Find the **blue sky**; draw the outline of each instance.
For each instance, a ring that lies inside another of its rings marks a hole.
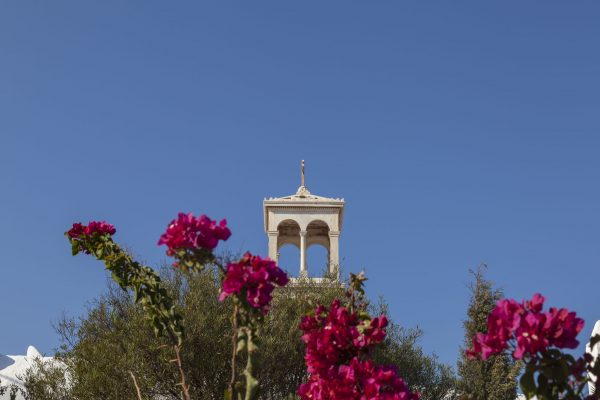
[[[262,198],[290,194],[298,188],[300,159],[307,161],[307,184],[313,193],[347,199],[346,219],[341,238],[341,255],[345,271],[367,270],[369,294],[386,296],[393,319],[406,326],[423,328],[425,352],[436,352],[442,361],[454,364],[463,337],[462,326],[468,300],[468,269],[487,262],[490,276],[510,297],[525,298],[538,291],[548,296],[548,304],[573,308],[586,319],[585,338],[600,315],[600,190],[597,179],[600,174],[600,4],[594,1],[414,2],[158,2],[3,1],[0,8],[0,267],[2,272],[0,354],[23,353],[30,343],[50,354],[59,342],[50,324],[63,314],[81,315],[87,302],[103,291],[107,276],[100,264],[84,257],[72,257],[63,233],[74,220],[106,219],[118,226],[117,238],[147,262],[158,266],[165,254],[155,243],[168,222],[181,210],[228,219],[233,232],[228,248],[267,254],[262,218]],[[309,265],[318,264],[319,254],[310,254]]]

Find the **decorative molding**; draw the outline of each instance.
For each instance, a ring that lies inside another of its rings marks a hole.
[[[279,207],[281,206],[273,207],[268,207],[268,209],[274,213],[280,212],[300,214],[339,214],[342,207],[337,206],[325,207],[320,205],[315,207]]]
[[[296,196],[301,197],[307,197],[311,195],[311,194],[307,187],[303,185],[301,185],[297,191]]]

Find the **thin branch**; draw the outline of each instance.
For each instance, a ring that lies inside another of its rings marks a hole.
[[[136,379],[135,376],[131,370],[128,371],[133,381],[135,388],[136,388],[137,396],[139,400],[143,400],[141,393],[141,391]]]
[[[189,387],[186,381],[185,375],[182,364],[180,353],[180,346],[178,345],[173,345],[176,356],[176,359],[173,361],[176,361],[179,371],[181,379],[180,383],[177,385],[180,385],[182,389],[182,392],[184,400],[191,400],[191,398],[189,392]]]
[[[229,389],[232,399],[236,399],[235,395],[234,388],[237,377],[236,366],[237,343],[238,337],[238,306],[237,303],[234,307],[233,318],[233,323],[232,332],[233,330],[232,339],[232,345],[231,368],[231,377],[229,385]]]
[[[246,343],[247,361],[246,367],[243,373],[246,379],[246,387],[245,400],[251,400],[255,399],[257,393],[258,387],[258,383],[256,379],[253,375],[254,355],[256,348],[253,337],[254,333],[253,333],[252,329],[246,327],[245,330]]]

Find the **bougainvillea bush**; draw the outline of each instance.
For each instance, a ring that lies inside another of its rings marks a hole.
[[[419,400],[419,394],[411,392],[403,379],[398,376],[395,367],[374,364],[369,355],[371,349],[381,343],[385,338],[388,321],[384,315],[372,319],[365,310],[365,306],[360,300],[364,292],[362,286],[365,279],[363,275],[352,275],[351,288],[347,295],[351,300],[349,306],[342,306],[340,300],[335,299],[329,308],[320,305],[312,315],[304,316],[299,328],[304,332],[302,338],[306,345],[305,360],[310,377],[308,381],[300,386],[298,393],[303,400],[380,399],[393,400]]]
[[[585,390],[591,373],[598,374],[589,354],[576,358],[563,349],[575,349],[579,344],[577,336],[583,328],[585,322],[574,313],[564,308],[551,308],[544,310],[545,298],[540,294],[535,294],[532,299],[519,302],[513,299],[501,299],[488,317],[487,332],[479,332],[473,339],[472,348],[467,351],[467,357],[487,360],[490,356],[507,352],[516,360],[522,360],[525,365],[525,370],[520,379],[520,388],[528,399],[535,396],[539,399],[598,399],[597,395],[586,395]],[[599,338],[592,338],[592,347]]]

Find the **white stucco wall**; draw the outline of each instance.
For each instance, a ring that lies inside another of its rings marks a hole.
[[[0,386],[6,386],[15,385],[22,387],[22,381],[20,378],[24,376],[28,369],[35,365],[36,360],[40,359],[46,362],[53,362],[53,357],[43,357],[35,347],[29,346],[25,355],[0,355]],[[0,397],[2,400],[10,398],[9,393],[6,393]],[[23,399],[22,395],[17,395],[17,399]]]

